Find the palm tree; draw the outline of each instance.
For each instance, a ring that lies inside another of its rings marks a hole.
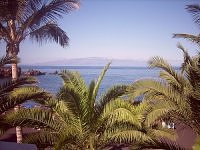
[[[3,40],[7,44],[6,49],[7,55],[10,57],[17,57],[19,50],[20,45],[22,41],[23,41],[28,37],[31,39],[41,43],[48,40],[55,42],[59,44],[63,47],[67,46],[69,39],[65,32],[59,27],[57,23],[57,19],[62,17],[61,14],[63,13],[67,13],[72,10],[79,7],[78,0],[52,0],[48,1],[44,0],[7,0],[0,3],[1,10],[0,13],[0,40]],[[12,76],[13,80],[17,80],[17,63],[12,63]],[[21,131],[20,126],[16,128],[17,137],[21,137]],[[18,110],[18,106],[16,106],[16,110]],[[19,138],[18,141],[22,141]]]
[[[33,143],[38,145],[38,147],[45,147],[49,145],[53,146],[57,149],[96,149],[105,145],[105,140],[103,134],[105,130],[106,118],[103,117],[104,112],[104,108],[106,104],[115,99],[123,95],[126,91],[126,86],[115,86],[109,90],[98,99],[97,100],[97,95],[100,85],[107,70],[110,64],[108,64],[103,71],[96,82],[94,81],[91,82],[88,87],[78,72],[74,72],[64,71],[61,76],[64,81],[64,85],[60,91],[57,95],[57,99],[53,99],[45,103],[46,109],[42,108],[42,109],[39,108],[27,110],[21,109],[15,114],[11,114],[7,116],[7,120],[11,120],[17,117],[15,124],[19,125],[34,126],[41,129],[39,133],[34,133],[25,139],[24,138],[24,142]]]
[[[15,59],[17,58],[7,57],[4,56],[0,58],[0,68],[7,64],[10,64],[15,63],[19,62],[19,58]],[[17,61],[18,62],[16,62],[16,61]]]
[[[0,40],[4,40],[7,45],[6,47],[7,55],[16,57],[18,54],[20,45],[22,41],[29,37],[31,39],[41,43],[48,40],[55,42],[59,44],[63,47],[67,46],[69,38],[66,34],[66,32],[61,29],[57,24],[57,19],[60,18],[62,13],[67,13],[72,10],[79,7],[78,0],[52,0],[48,1],[44,0],[7,0],[0,3],[1,10],[0,13]],[[13,71],[12,75],[13,79],[17,79],[17,63],[12,64]]]
[[[7,81],[0,85],[0,128],[0,135],[3,135],[5,131],[13,126],[4,120],[4,119],[8,112],[13,113],[14,110],[13,109],[14,107],[30,100],[42,103],[44,100],[44,98],[50,97],[50,94],[39,88],[34,86],[23,86],[22,88],[22,85],[35,83],[36,82],[35,79],[31,78],[20,78],[14,82],[12,81]]]
[[[187,10],[193,17],[194,22],[198,25],[199,28],[200,26],[200,5],[196,4],[192,5],[187,5],[186,10],[187,8]],[[174,34],[173,37],[178,38],[183,38],[191,41],[198,44],[200,47],[200,34],[196,35],[186,34]]]
[[[109,64],[108,64],[103,71],[96,82],[92,81],[88,88],[79,73],[75,72],[63,71],[62,75],[61,75],[64,81],[64,86],[57,95],[57,99],[52,99],[45,103],[46,108],[22,109],[16,113],[7,115],[7,121],[15,119],[14,125],[29,126],[41,129],[39,133],[33,133],[24,139],[24,143],[33,143],[42,148],[49,146],[53,146],[57,149],[78,149],[82,150],[89,149],[91,150],[96,149],[101,149],[111,147],[117,144],[133,145],[138,147],[141,143],[146,146],[156,146],[156,141],[158,148],[159,139],[163,136],[174,140],[174,134],[172,130],[168,129],[164,129],[155,122],[159,120],[161,116],[167,113],[161,113],[160,110],[155,110],[149,102],[143,102],[137,105],[125,100],[127,96],[125,97],[127,86],[115,86],[109,90],[98,99],[97,98],[98,89],[105,73],[108,68]]]
[[[31,86],[30,84],[36,83],[36,80],[34,78],[28,77],[29,78],[25,77],[24,78],[20,78],[15,81],[12,81],[8,80],[4,82],[1,82],[0,87],[0,135],[4,134],[4,132],[8,129],[12,127],[13,126],[4,120],[4,119],[8,111],[13,112],[13,108],[16,106],[21,104],[29,100],[34,100],[34,101],[42,103],[45,96],[45,100],[47,97],[51,97],[50,94],[39,88],[35,86]],[[4,66],[5,64],[9,64],[14,62],[17,60],[9,57],[2,57],[0,60],[0,67]],[[24,86],[24,85],[28,85],[29,86]]]
[[[184,123],[189,126],[196,131],[197,134],[200,134],[199,126],[200,124],[199,112],[200,112],[199,96],[200,90],[200,71],[199,73],[200,67],[199,63],[200,61],[200,56],[198,53],[195,57],[191,58],[184,48],[179,44],[179,48],[183,50],[184,54],[184,62],[182,65],[182,71],[177,71],[169,64],[164,59],[159,57],[155,57],[149,61],[150,67],[153,68],[157,68],[161,69],[160,74],[158,79],[146,79],[140,80],[134,83],[132,88],[134,89],[133,94],[134,98],[138,96],[143,95],[145,100],[149,101],[153,100],[162,101],[163,104],[167,103],[163,110],[170,112],[170,118],[174,120],[176,123],[180,122]]]
[[[166,149],[170,148],[177,149],[182,147],[175,146],[174,141],[177,136],[173,129],[163,128],[160,121],[168,116],[169,111],[164,108],[166,104],[160,103],[156,103],[156,101],[152,101],[150,102],[145,100],[139,103],[132,103],[126,100],[120,99],[116,100],[112,101],[107,104],[104,110],[104,114],[109,118],[108,120],[107,129],[105,133],[107,138],[110,143],[114,143],[131,147],[131,149],[143,149],[147,148],[154,149],[152,148],[159,149]]]

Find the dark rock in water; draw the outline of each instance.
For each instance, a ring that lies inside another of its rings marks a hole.
[[[12,67],[10,66],[6,66],[8,67],[0,67],[0,78],[5,78],[12,77]],[[22,75],[21,74],[21,69],[22,68],[18,67],[18,76]]]
[[[57,69],[56,71],[52,73],[48,73],[50,74],[57,75],[58,73]]]
[[[28,71],[21,73],[25,76],[34,76],[45,75],[47,73],[43,72],[42,72],[38,70],[28,70]]]

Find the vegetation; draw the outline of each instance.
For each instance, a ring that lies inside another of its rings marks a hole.
[[[2,56],[4,57],[0,58],[0,68],[7,64],[11,64],[16,62],[14,61],[19,61],[19,59],[15,58],[14,59],[11,57],[6,57]]]
[[[62,17],[61,14],[70,12],[72,10],[77,8],[79,4],[77,0],[52,0],[48,1],[44,0],[7,0],[7,3],[1,2],[0,5],[1,9],[0,14],[0,40],[3,40],[6,44],[6,51],[8,56],[16,57],[18,54],[20,45],[22,41],[29,37],[29,38],[33,40],[41,43],[43,42],[52,41],[57,43],[64,47],[68,45],[68,41],[69,39],[65,31],[60,28],[57,23],[57,19]],[[13,78],[17,78],[17,66],[15,62],[13,65],[14,70],[13,74]]]
[[[196,57],[191,58],[188,54],[183,48],[182,46],[178,46],[184,51],[184,57],[185,61],[182,65],[182,72],[176,70],[163,59],[159,57],[155,57],[149,61],[150,67],[153,68],[158,68],[162,71],[160,71],[159,80],[149,79],[140,80],[134,83],[132,87],[134,89],[133,94],[134,98],[144,94],[144,100],[150,101],[155,100],[162,102],[161,104],[166,106],[160,111],[169,113],[170,118],[174,120],[177,124],[178,123],[182,122],[194,129],[199,135],[200,131],[199,128],[200,122],[199,113],[200,107],[199,100],[199,95],[200,91],[199,86],[200,81],[199,80],[200,74],[199,70],[200,70],[199,65],[200,55],[194,56]]]
[[[91,82],[88,88],[85,83],[81,76],[76,72],[71,72],[65,71],[61,74],[64,81],[64,85],[58,94],[56,99],[51,99],[45,102],[45,105],[49,108],[45,109],[39,109],[41,108],[26,110],[28,109],[21,109],[18,113],[14,114],[10,114],[8,117],[9,120],[13,120],[13,118],[18,118],[16,123],[23,125],[28,125],[32,126],[35,125],[41,128],[40,132],[35,134],[30,135],[27,139],[23,141],[37,144],[39,147],[42,146],[54,145],[55,149],[96,149],[97,147],[101,147],[104,142],[103,134],[105,129],[106,119],[103,115],[103,108],[109,101],[113,100],[122,95],[126,92],[126,86],[116,86],[109,90],[106,94],[101,97],[99,101],[96,101],[98,91],[102,80],[105,73],[108,68],[109,64],[107,65],[103,71],[96,82],[94,81]]]
[[[23,103],[29,100],[41,101],[41,103],[44,99],[44,97],[50,97],[50,94],[39,88],[31,85],[34,83],[36,83],[36,81],[35,79],[30,77],[28,78],[27,78],[23,77],[25,78],[20,78],[15,81],[10,80],[6,80],[6,81],[1,83],[0,86],[0,135],[1,135],[8,129],[14,126],[5,121],[6,115],[9,113],[7,112],[13,113],[14,109],[13,110],[14,107]],[[0,61],[0,65],[1,67],[5,65],[6,64],[11,63],[13,62],[13,59],[8,57],[2,57]],[[17,60],[15,59],[14,59],[15,62]]]
[[[199,28],[200,26],[200,5],[196,4],[192,4],[194,5],[187,5],[186,10],[187,8],[187,10],[192,16],[194,21]],[[178,38],[183,38],[191,41],[195,43],[200,46],[200,34],[196,35],[181,33],[182,34],[174,34],[173,37]]]
[[[127,87],[125,86],[116,86],[107,91],[107,93],[101,96],[99,100],[97,99],[97,95],[100,84],[109,66],[109,63],[103,71],[96,82],[92,81],[88,88],[80,75],[76,72],[64,71],[61,75],[64,81],[64,85],[58,94],[56,99],[52,99],[45,101],[46,109],[42,108],[28,109],[21,109],[16,113],[7,115],[7,121],[13,123],[13,125],[28,126],[42,129],[37,133],[33,133],[23,140],[24,142],[33,143],[40,147],[54,146],[55,149],[101,149],[118,145],[122,146],[127,145],[132,145],[134,149],[149,147],[163,148],[170,145],[168,144],[164,145],[160,139],[163,138],[163,140],[167,138],[173,140],[177,137],[174,131],[170,129],[162,128],[161,123],[154,121],[160,119],[164,114],[152,118],[153,114],[158,113],[159,108],[153,108],[154,105],[145,101],[139,104],[132,104],[126,99],[124,99]]]
[[[57,21],[58,18],[61,18],[63,13],[67,13],[76,8],[78,8],[78,0],[49,0],[51,1],[43,0],[6,0],[4,3],[3,0],[0,4],[0,41],[3,40],[6,44],[6,50],[7,56],[11,57],[16,58],[19,52],[21,42],[25,40],[28,36],[29,38],[40,43],[46,42],[48,41],[55,42],[59,44],[63,47],[67,46],[69,39],[65,31],[64,31],[58,26]],[[17,61],[12,63],[12,76],[13,80],[18,80],[17,65]],[[16,127],[17,140],[20,144],[22,135],[20,127]],[[18,106],[16,106],[16,110],[18,110]]]
[[[111,149],[115,147],[124,147],[128,146],[132,149],[184,149],[174,142],[177,136],[175,130],[166,128],[161,125],[163,121],[177,124],[181,123],[190,127],[200,136],[200,102],[200,52],[192,58],[182,46],[178,44],[178,48],[183,51],[184,61],[180,69],[175,69],[166,61],[160,57],[153,57],[149,62],[150,68],[156,68],[160,70],[158,79],[147,79],[139,80],[129,86],[125,85],[118,85],[111,88],[104,95],[97,95],[105,74],[111,64],[109,63],[104,69],[97,80],[92,80],[88,86],[78,72],[63,71],[60,75],[65,83],[56,96],[54,96],[35,86],[30,84],[36,83],[36,80],[32,78],[18,78],[14,81],[8,81],[0,86],[0,135],[4,133],[7,129],[15,126],[30,127],[38,130],[37,132],[31,133],[23,139],[23,143],[31,143],[35,144],[42,149],[49,146],[59,150],[62,149],[90,150]],[[17,56],[20,44],[27,36],[39,42],[49,40],[54,41],[65,47],[68,43],[68,38],[65,32],[59,28],[56,21],[62,14],[76,8],[77,0],[60,0],[56,1],[34,0],[33,1],[19,0],[14,14],[15,17],[5,17],[5,12],[0,11],[0,39],[7,43],[7,51],[8,55],[0,60],[0,67],[8,63],[17,64]],[[32,100],[41,104],[41,107],[27,109],[23,108],[17,111],[13,111],[14,107],[27,101]],[[193,14],[194,20],[199,26],[199,15],[200,9],[198,5],[188,5],[187,10]],[[199,44],[199,35],[179,34],[175,34],[174,37],[182,37]],[[196,144],[192,148],[199,149],[199,138],[197,138]]]

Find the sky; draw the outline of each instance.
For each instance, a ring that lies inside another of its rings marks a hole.
[[[198,4],[199,0],[118,0],[81,0],[81,4],[79,9],[71,12],[58,21],[58,23],[64,31],[66,31],[70,39],[68,47],[64,48],[55,43],[45,43],[42,45],[28,39],[21,44],[19,56],[22,64],[31,64],[45,62],[68,59],[77,58],[100,57],[112,59],[121,59],[140,60],[145,61],[149,59],[153,56],[160,56],[170,61],[173,60],[182,60],[182,55],[181,51],[177,49],[177,43],[180,42],[185,47],[186,47],[191,55],[195,55],[197,47],[193,44],[184,40],[171,38],[173,33],[184,33],[197,34],[199,33],[198,28],[194,23],[190,14],[185,10],[185,6],[189,4]],[[5,50],[4,44],[0,41],[0,56],[5,54],[4,48]]]

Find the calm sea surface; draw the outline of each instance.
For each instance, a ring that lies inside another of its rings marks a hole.
[[[103,68],[104,67],[88,66],[20,66],[22,67],[22,71],[25,71],[30,69],[34,69],[39,70],[42,72],[46,72],[46,75],[37,76],[39,86],[55,94],[57,93],[60,87],[62,87],[63,83],[62,79],[58,75],[50,74],[56,71],[67,70],[76,71],[80,72],[80,73],[85,80],[86,84],[88,85],[93,79],[97,80],[97,79]],[[100,94],[102,94],[106,90],[114,85],[121,84],[130,84],[137,80],[145,78],[153,78],[158,76],[158,70],[139,67],[110,67],[105,76],[100,87],[99,95]]]

